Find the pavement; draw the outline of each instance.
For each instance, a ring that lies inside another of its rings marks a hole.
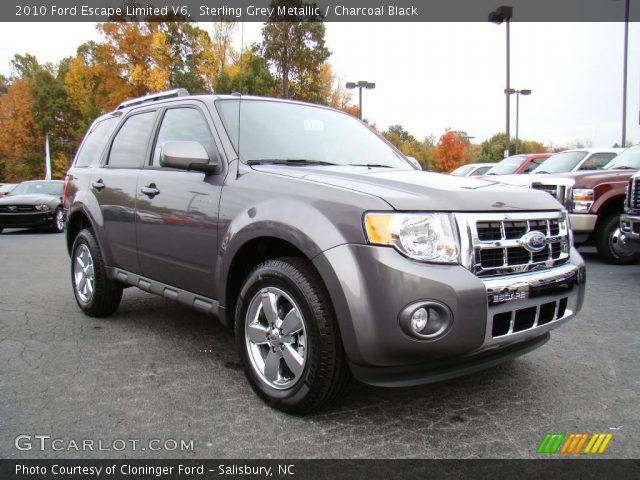
[[[640,444],[640,362],[639,292],[640,266],[613,266],[602,263],[593,251],[586,250],[588,290],[582,314],[553,333],[550,341],[538,350],[487,371],[449,381],[417,388],[385,389],[353,384],[342,402],[320,413],[299,417],[272,410],[254,395],[242,372],[230,332],[205,315],[132,288],[126,290],[119,310],[109,319],[93,319],[82,314],[75,303],[70,284],[70,266],[63,235],[24,230],[6,230],[0,237],[0,458],[256,458],[536,458],[536,447],[547,432],[601,432],[614,434],[602,458],[635,458]]]

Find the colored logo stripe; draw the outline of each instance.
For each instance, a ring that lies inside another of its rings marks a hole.
[[[537,449],[537,453],[542,454],[553,454],[557,453],[564,454],[577,454],[581,453],[590,454],[599,454],[604,453],[613,436],[611,433],[572,433],[550,432],[544,436]]]

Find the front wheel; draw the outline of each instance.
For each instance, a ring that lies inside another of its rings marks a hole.
[[[106,270],[98,244],[92,231],[84,228],[75,238],[72,249],[71,278],[74,295],[79,306],[87,315],[94,317],[106,317],[116,311],[121,301],[123,290],[123,285],[108,278]]]
[[[595,241],[598,253],[607,263],[618,265],[626,265],[635,263],[640,256],[623,244],[620,240],[619,222],[620,218],[620,214],[614,214],[604,219],[599,226],[595,237]]]
[[[328,296],[318,275],[306,261],[298,258],[281,258],[266,261],[255,268],[245,282],[238,300],[235,315],[235,332],[237,345],[245,373],[255,392],[270,406],[289,413],[307,413],[325,406],[338,398],[348,383],[349,373],[334,313]]]
[[[64,213],[63,208],[59,207],[55,210],[53,223],[51,227],[52,232],[59,233],[63,232],[64,228]]]

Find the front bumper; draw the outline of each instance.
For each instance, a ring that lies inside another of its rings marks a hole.
[[[437,265],[417,262],[407,259],[391,248],[362,245],[342,245],[329,250],[314,259],[314,263],[324,280],[335,308],[345,348],[354,376],[363,382],[376,385],[391,384],[413,385],[464,374],[473,369],[487,368],[498,361],[540,346],[550,330],[572,318],[581,308],[584,296],[584,263],[574,248],[567,263],[548,270],[481,279],[460,265]],[[416,302],[432,300],[442,303],[450,309],[454,321],[440,337],[422,340],[410,337],[399,326],[399,314],[406,306]],[[521,292],[526,289],[529,293],[524,296],[508,294],[513,291]]]
[[[28,228],[47,227],[52,225],[54,221],[54,214],[53,210],[48,212],[39,212],[27,213],[23,212],[17,213],[4,213],[0,214],[0,228]]]
[[[597,220],[597,215],[589,214],[570,213],[569,217],[572,229],[576,233],[590,233],[594,231]]]
[[[620,218],[620,227],[624,240],[625,245],[636,252],[640,252],[640,215],[624,214]]]

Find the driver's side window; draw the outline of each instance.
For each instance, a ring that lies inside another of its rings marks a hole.
[[[162,145],[168,141],[195,141],[201,143],[211,158],[215,158],[215,153],[216,149],[212,134],[206,121],[201,112],[195,108],[186,107],[169,109],[165,112],[156,142],[152,163],[153,166],[160,166],[160,153]]]

